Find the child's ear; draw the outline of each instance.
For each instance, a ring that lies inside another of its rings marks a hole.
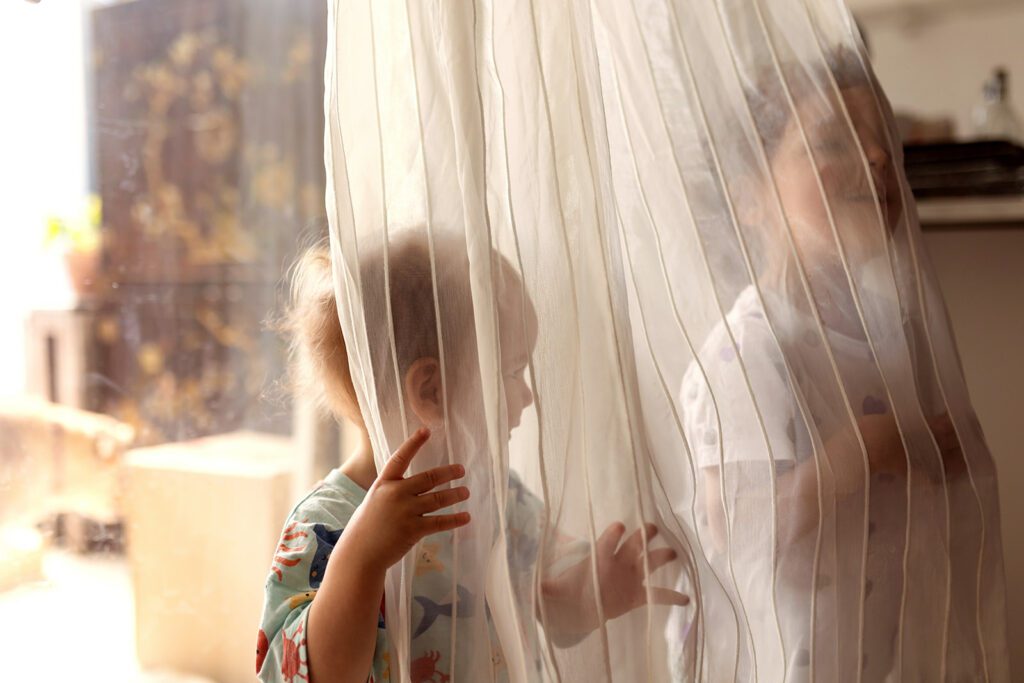
[[[415,360],[406,373],[405,378],[405,389],[406,399],[413,412],[424,426],[435,428],[443,423],[444,411],[442,401],[442,381],[440,365],[436,358],[424,357]]]

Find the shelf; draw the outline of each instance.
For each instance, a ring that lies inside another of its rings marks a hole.
[[[977,225],[1024,228],[1024,196],[1007,197],[960,198],[938,199],[922,199],[917,201],[917,205],[921,224],[925,229],[959,226],[973,226]]]
[[[975,10],[988,6],[995,6],[1013,3],[1017,0],[974,0],[970,3],[959,0],[848,0],[847,4],[854,14],[862,18],[871,18],[915,14],[920,15],[929,12],[952,10]]]

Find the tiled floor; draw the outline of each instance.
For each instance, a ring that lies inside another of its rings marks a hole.
[[[45,581],[19,587],[0,594],[0,649],[3,659],[0,681],[34,683],[111,682],[119,683],[199,683],[198,679],[167,674],[141,673],[135,658],[133,598],[127,561],[123,556],[100,554],[86,557],[58,550],[48,552],[44,561]]]

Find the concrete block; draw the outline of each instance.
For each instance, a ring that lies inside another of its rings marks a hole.
[[[4,558],[0,565],[0,593],[20,585],[43,579],[42,562],[45,545],[42,535],[34,529],[28,527],[9,526],[0,528],[0,558]]]
[[[56,404],[30,396],[0,398],[0,491],[0,523],[24,523],[30,526],[54,515],[73,513],[106,522],[116,521],[120,517],[119,474],[123,454],[134,438],[134,428],[111,417]]]
[[[127,549],[134,583],[138,659],[142,667],[168,669],[204,676],[223,683],[254,680],[256,640],[264,583],[284,520],[293,504],[290,486],[294,462],[290,439],[251,432],[236,433],[133,450],[127,454],[125,464],[125,498]]]

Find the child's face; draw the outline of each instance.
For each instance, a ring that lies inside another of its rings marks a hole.
[[[519,425],[523,411],[533,403],[533,393],[525,377],[529,357],[536,343],[537,335],[537,319],[532,305],[527,301],[525,315],[525,330],[523,316],[523,302],[521,294],[517,293],[502,297],[499,303],[499,315],[501,330],[501,366],[506,395],[508,425],[510,432]]]
[[[523,411],[533,403],[533,394],[525,376],[529,358],[536,343],[538,323],[532,304],[527,301],[524,306],[521,281],[507,276],[499,287],[498,310],[501,357],[500,361],[506,401],[508,426],[510,431],[519,426]],[[414,361],[406,372],[403,382],[404,396],[412,415],[418,422],[412,427],[427,426],[434,430],[443,429],[447,417],[444,406],[445,390],[439,358],[424,356]],[[459,402],[479,395],[466,387],[477,386],[473,378],[466,375],[479,372],[478,363],[457,363],[451,367],[460,380],[449,386],[448,392],[461,392],[459,396],[450,395],[462,419],[469,420],[466,426],[472,429],[483,426],[475,421],[484,419],[476,399],[471,406]]]
[[[772,166],[786,214],[803,257],[809,262],[823,264],[838,260],[834,236],[818,182],[819,175],[835,220],[845,238],[851,221],[863,230],[878,230],[875,194],[880,202],[884,219],[890,232],[899,219],[901,209],[898,182],[886,143],[884,122],[879,116],[872,91],[866,85],[845,90],[843,96],[857,135],[870,164],[871,175],[868,179],[863,171],[863,161],[848,134],[844,117],[821,112],[813,101],[801,105],[801,117],[814,154],[814,167],[808,157],[798,122],[791,120],[772,159]]]

